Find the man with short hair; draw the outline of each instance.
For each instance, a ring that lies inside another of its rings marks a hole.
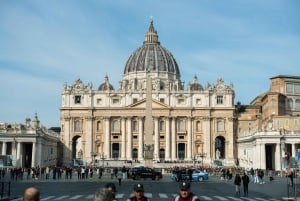
[[[129,199],[126,200],[128,201],[151,201],[146,197],[144,195],[144,189],[143,184],[137,183],[139,184],[134,185],[134,196],[129,198]]]
[[[28,187],[30,188],[26,188],[23,194],[23,196],[22,201],[40,201],[40,194],[39,190],[33,187]]]
[[[113,199],[113,195],[111,191],[106,188],[99,188],[101,189],[97,189],[94,195],[94,201],[112,201]]]
[[[179,195],[177,195],[174,199],[174,201],[200,201],[200,200],[197,196],[193,194],[191,190],[191,186],[189,182],[185,181],[181,183],[180,184],[180,190]]]

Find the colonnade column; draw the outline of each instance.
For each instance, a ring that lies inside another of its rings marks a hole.
[[[4,140],[2,143],[2,155],[6,155],[7,144]]]
[[[293,143],[291,144],[292,148],[292,152],[291,155],[292,153],[291,157],[296,157],[295,143]]]
[[[36,147],[37,148],[36,155],[36,166],[42,167],[43,165],[44,160],[42,160],[42,156],[43,152],[42,150],[42,146],[41,142],[37,142]]]
[[[266,160],[265,153],[265,143],[262,143],[261,141],[260,146],[260,160],[261,158],[260,163],[260,168],[262,169],[266,169],[266,166],[265,161],[266,161],[265,158]]]
[[[21,158],[21,142],[17,142],[17,157],[16,155],[17,162],[16,166],[19,167],[21,167],[22,163]]]
[[[127,158],[128,160],[132,160],[132,138],[131,123],[131,118],[127,118]]]
[[[170,160],[170,144],[171,146],[170,142],[171,144],[170,139],[170,118],[168,117],[166,117],[166,145],[165,156],[165,160]]]
[[[188,121],[187,124],[188,122],[187,131],[187,139],[188,137],[187,142],[187,160],[191,160],[192,158],[192,132],[191,123],[191,119],[192,118],[188,117]]]
[[[122,117],[121,124],[121,142],[122,140],[121,147],[121,159],[124,160],[126,159],[126,127],[125,122],[126,124],[125,120],[127,119],[123,118]]]
[[[158,117],[154,117],[154,132],[155,134],[154,139],[155,137],[154,144],[154,160],[158,160],[159,158],[159,119]]]
[[[277,143],[275,149],[275,170],[281,170],[281,154],[280,145],[281,144]]]
[[[105,153],[104,153],[107,157],[109,159],[111,158],[110,149],[110,120],[107,116],[105,119]]]
[[[172,129],[171,146],[172,151],[171,154],[172,160],[176,160],[177,159],[176,152],[177,154],[176,149],[176,119],[174,116],[172,119]]]
[[[35,167],[36,165],[36,142],[33,142],[32,145],[32,156],[31,167]]]
[[[143,158],[143,149],[144,151],[143,147],[144,149],[143,138],[143,119],[141,116],[139,119],[139,130],[138,145],[139,145],[138,152],[138,160],[142,160]]]

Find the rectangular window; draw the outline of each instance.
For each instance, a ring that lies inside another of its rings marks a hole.
[[[217,102],[218,106],[219,104],[223,104],[223,96],[217,96]]]
[[[165,103],[165,99],[164,98],[160,98],[160,102],[163,103]]]
[[[165,129],[165,122],[164,121],[160,121],[159,124],[159,129],[160,131],[164,131]]]
[[[137,98],[133,98],[133,104],[136,103],[137,103],[138,99]]]
[[[75,96],[75,104],[80,104],[81,102],[81,96]]]
[[[296,84],[294,86],[294,90],[295,94],[300,94],[300,85]]]
[[[293,84],[287,84],[286,87],[286,92],[292,94],[293,92]]]
[[[217,131],[220,132],[224,131],[224,122],[222,120],[218,120],[217,123]]]
[[[184,104],[185,100],[182,98],[178,98],[177,101],[178,104]]]
[[[180,119],[178,121],[178,130],[181,132],[185,131],[185,127],[184,120]]]
[[[113,98],[112,101],[113,104],[119,104],[119,101],[121,101],[117,98]]]
[[[197,105],[201,105],[201,99],[196,99],[196,103]]]
[[[102,99],[97,99],[97,104],[101,105],[102,103]]]

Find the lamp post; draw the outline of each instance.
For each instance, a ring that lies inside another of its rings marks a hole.
[[[102,166],[104,169],[104,161],[106,158],[103,152],[100,156],[100,158],[102,161]]]
[[[96,154],[93,152],[91,152],[92,164],[92,166],[95,166],[95,158],[97,154]]]
[[[205,143],[201,142],[202,149],[200,154],[199,155],[201,158],[201,162],[202,168],[203,170],[203,158],[206,157],[206,153],[202,152],[204,151],[204,144]]]

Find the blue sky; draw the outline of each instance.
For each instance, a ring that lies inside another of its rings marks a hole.
[[[239,101],[243,104],[248,104],[258,95],[268,90],[270,85],[269,78],[279,75],[291,75],[300,76],[300,67],[299,63],[300,53],[300,1],[296,0],[183,0],[117,0],[113,1],[87,0],[0,0],[0,88],[1,92],[0,113],[0,122],[15,123],[24,123],[26,117],[33,118],[36,112],[42,124],[47,127],[60,126],[60,111],[61,93],[65,82],[72,85],[78,77],[86,84],[92,81],[94,90],[103,82],[105,75],[109,76],[110,82],[117,88],[127,60],[132,52],[141,46],[152,16],[162,46],[168,49],[174,56],[181,70],[181,79],[187,83],[192,81],[195,73],[203,86],[206,82],[215,83],[218,78],[223,78],[226,84],[233,83],[236,95],[235,102]]]

